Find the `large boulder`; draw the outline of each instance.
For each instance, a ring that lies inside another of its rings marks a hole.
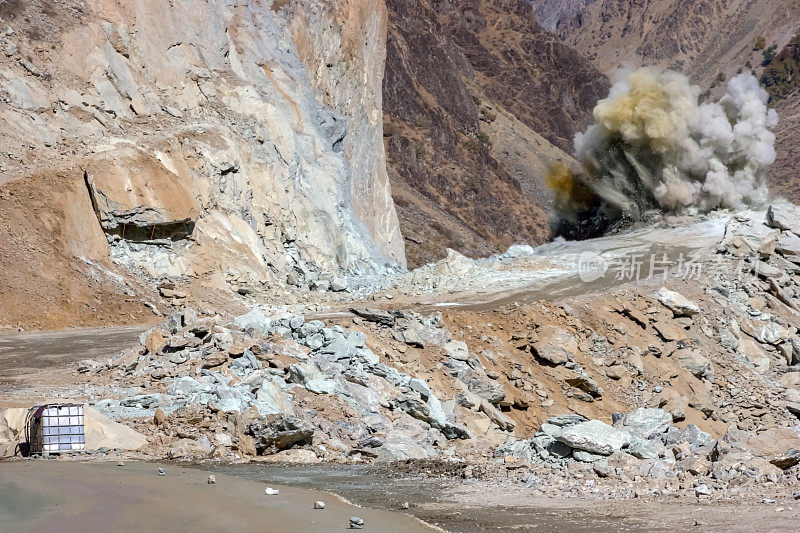
[[[578,347],[576,339],[568,332],[555,326],[547,325],[540,328],[538,332],[539,340],[532,344],[532,348],[536,356],[554,365],[562,365],[573,360],[578,351]]]
[[[746,438],[743,444],[745,448],[755,456],[771,459],[778,457],[782,457],[790,450],[795,449],[800,449],[800,435],[795,429],[789,428],[779,428],[778,427],[768,429],[754,436]]]
[[[354,314],[368,321],[389,327],[394,327],[397,317],[389,311],[379,309],[365,308],[350,308],[350,311]]]
[[[655,299],[663,305],[671,310],[676,317],[693,316],[700,312],[700,308],[693,302],[684,296],[677,292],[661,287],[654,295]]]
[[[271,320],[267,318],[259,308],[255,308],[246,314],[235,317],[233,321],[234,325],[244,331],[253,330],[261,332],[263,334],[267,333],[272,322]]]
[[[706,447],[710,447],[714,444],[714,440],[711,435],[701,430],[695,424],[688,424],[683,430],[676,427],[670,427],[666,433],[661,437],[664,444],[668,446],[673,446],[677,444],[685,443],[689,444],[691,452],[695,452],[701,448]]]
[[[793,233],[783,233],[777,240],[776,247],[776,251],[781,254],[789,256],[800,256],[800,236]]]
[[[615,428],[599,420],[590,420],[563,429],[555,435],[556,440],[565,444],[572,448],[600,455],[610,455],[628,445],[632,438],[630,433]]]
[[[252,422],[249,427],[249,432],[255,439],[256,452],[260,455],[273,454],[285,449],[289,449],[297,445],[310,445],[313,439],[314,427],[307,421],[302,420],[296,416],[281,414],[274,417],[260,418]]]
[[[686,369],[696,377],[709,379],[712,374],[711,361],[706,357],[697,349],[692,349],[686,348],[675,351],[671,357],[675,359],[679,365]]]
[[[655,408],[639,408],[629,413],[622,417],[617,427],[637,436],[647,439],[655,435],[659,435],[665,432],[671,426],[673,418],[671,414],[661,409]]]
[[[767,222],[770,227],[800,235],[800,206],[788,204],[776,204],[770,206],[767,211]]]
[[[468,384],[469,391],[493,404],[497,404],[506,398],[506,391],[502,384],[494,380],[485,375],[474,375],[469,379]]]

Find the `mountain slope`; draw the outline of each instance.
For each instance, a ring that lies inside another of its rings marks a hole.
[[[529,5],[521,0],[472,0],[455,5],[441,2],[388,0],[390,26],[384,94],[386,142],[394,193],[411,266],[442,257],[447,246],[472,256],[499,250],[514,242],[540,243],[548,236],[547,195],[540,184],[546,167],[556,160],[570,161],[571,137],[588,123],[590,110],[607,89],[607,80],[581,57],[546,33],[538,24]],[[526,168],[527,161],[533,161],[536,168]],[[508,135],[520,137],[509,142]]]

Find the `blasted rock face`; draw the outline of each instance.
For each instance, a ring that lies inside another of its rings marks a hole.
[[[166,168],[153,156],[139,149],[124,149],[116,158],[92,161],[85,171],[86,184],[91,196],[94,209],[103,230],[110,235],[116,235],[127,240],[148,242],[162,239],[183,238],[191,234],[200,211],[200,206],[180,177]]]

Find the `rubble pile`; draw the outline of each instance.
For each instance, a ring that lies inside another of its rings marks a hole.
[[[787,207],[775,205],[765,214],[733,215],[720,246],[698,261],[704,270],[693,278],[650,278],[607,292],[592,292],[567,300],[517,304],[481,311],[451,310],[426,316],[405,309],[352,306],[347,314],[319,321],[261,306],[231,319],[186,307],[141,336],[140,345],[105,363],[82,361],[78,368],[96,395],[93,403],[102,413],[131,425],[149,438],[144,452],[158,458],[194,460],[319,462],[424,461],[460,466],[452,472],[501,484],[512,480],[535,494],[619,498],[675,495],[708,498],[737,497],[784,489],[798,484],[800,385],[797,333],[800,322],[800,251],[792,248],[798,236]],[[451,283],[478,264],[455,257],[421,271],[418,287],[431,283],[443,290],[458,290]],[[535,260],[529,251],[513,251],[498,263]]]
[[[672,415],[660,409],[641,408],[626,414],[616,412],[613,425],[572,414],[555,416],[547,419],[533,438],[521,440],[512,439],[495,451],[494,456],[513,466],[514,470],[532,470],[534,465],[545,465],[562,478],[560,483],[553,483],[551,477],[540,470],[518,479],[529,487],[546,492],[554,487],[566,495],[583,495],[602,492],[593,481],[578,489],[574,482],[587,476],[622,482],[611,489],[616,495],[633,497],[690,495],[701,497],[734,497],[745,488],[761,489],[778,486],[797,486],[800,475],[800,432],[795,428],[775,428],[756,434],[731,428],[718,440],[691,423],[682,429],[672,425]]]
[[[313,460],[334,460],[354,456],[395,460],[441,457],[451,440],[485,436],[492,426],[497,433],[513,430],[515,424],[495,406],[505,397],[503,388],[487,377],[479,360],[468,351],[465,343],[454,340],[437,315],[426,317],[409,312],[361,309],[355,311],[397,342],[410,347],[438,346],[447,356],[457,390],[449,399],[439,394],[423,379],[413,377],[384,362],[366,344],[366,333],[292,315],[271,320],[257,308],[223,325],[219,317],[202,317],[190,308],[170,316],[164,324],[141,335],[141,348],[124,352],[104,366],[85,360],[79,371],[113,376],[112,397],[97,402],[96,409],[114,418],[156,420],[162,434],[173,421],[189,427],[170,431],[165,440],[171,441],[170,458],[197,458],[235,454],[270,455],[301,446],[314,450]]]

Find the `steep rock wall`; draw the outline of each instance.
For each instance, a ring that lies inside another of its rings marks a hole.
[[[404,251],[385,170],[382,137],[381,88],[387,16],[383,4],[365,0],[221,1],[36,0],[1,5],[0,116],[7,128],[0,145],[0,186],[31,176],[59,176],[91,201],[81,203],[94,217],[79,216],[103,230],[88,232],[95,243],[83,243],[84,234],[62,234],[64,257],[76,263],[62,275],[79,283],[85,265],[69,251],[84,248],[103,252],[86,259],[144,280],[171,278],[223,286],[229,272],[267,286],[283,286],[289,277],[307,282],[324,273],[366,274],[405,266]],[[41,196],[54,198],[55,191],[38,178],[27,181]],[[0,242],[0,255],[12,256]],[[37,213],[29,212],[30,222],[35,225]]]
[[[387,10],[383,1],[343,0],[332,3],[321,3],[316,0],[305,0],[288,5],[286,10],[290,21],[289,27],[301,58],[307,66],[309,81],[323,104],[337,110],[346,119],[348,131],[342,142],[351,172],[351,193],[355,201],[355,210],[360,220],[366,224],[379,250],[394,260],[405,264],[405,252],[386,170],[386,157],[383,141],[382,102],[382,85],[386,52]]]

